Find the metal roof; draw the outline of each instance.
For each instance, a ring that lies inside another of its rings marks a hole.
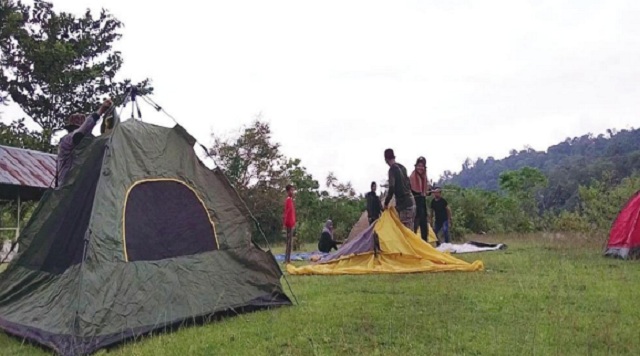
[[[50,187],[55,175],[56,169],[56,156],[52,154],[36,151],[0,145],[0,185],[9,185],[33,188],[40,188],[45,189]]]

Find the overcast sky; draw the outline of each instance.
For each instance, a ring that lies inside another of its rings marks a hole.
[[[331,170],[343,181],[351,181],[359,192],[367,192],[370,180],[384,181],[387,169],[383,159],[384,148],[394,148],[399,162],[411,169],[418,155],[427,156],[430,178],[437,179],[444,170],[459,171],[465,158],[489,157],[502,158],[513,148],[521,149],[527,144],[540,151],[571,136],[639,126],[637,116],[640,106],[640,1],[539,1],[403,1],[397,0],[245,1],[55,0],[55,8],[82,14],[84,9],[105,7],[126,24],[118,47],[126,60],[120,75],[137,81],[151,77],[156,91],[154,98],[199,140],[209,144],[211,131],[224,136],[234,135],[260,113],[271,126],[286,155],[298,158],[321,183]],[[165,125],[172,123],[143,105],[143,120]]]

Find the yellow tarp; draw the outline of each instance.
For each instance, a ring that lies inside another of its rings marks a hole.
[[[391,208],[384,211],[374,228],[378,236],[381,251],[376,255],[372,252],[356,255],[345,256],[337,260],[324,263],[313,264],[297,267],[291,264],[286,265],[287,273],[295,275],[323,274],[327,275],[350,274],[399,273],[428,272],[455,271],[479,271],[485,269],[482,261],[467,262],[456,258],[447,253],[440,252],[428,243],[424,242],[420,237],[401,223],[395,209]]]

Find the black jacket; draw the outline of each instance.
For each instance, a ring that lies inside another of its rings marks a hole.
[[[366,194],[366,206],[368,214],[368,218],[373,220],[377,219],[381,216],[382,210],[382,204],[380,199],[375,192],[370,192]]]
[[[336,241],[334,241],[329,233],[325,232],[323,232],[318,243],[318,250],[325,253],[329,253],[332,249],[338,249]]]

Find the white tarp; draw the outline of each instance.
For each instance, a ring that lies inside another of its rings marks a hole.
[[[468,253],[499,250],[508,248],[505,244],[490,244],[478,243],[471,241],[471,242],[460,244],[443,243],[435,249],[441,252],[448,252],[453,254]]]
[[[0,251],[0,262],[4,262],[6,263],[11,261],[15,256],[17,253],[18,248],[17,244],[12,252],[11,250],[12,244],[12,240],[7,240],[2,244],[2,248]]]

